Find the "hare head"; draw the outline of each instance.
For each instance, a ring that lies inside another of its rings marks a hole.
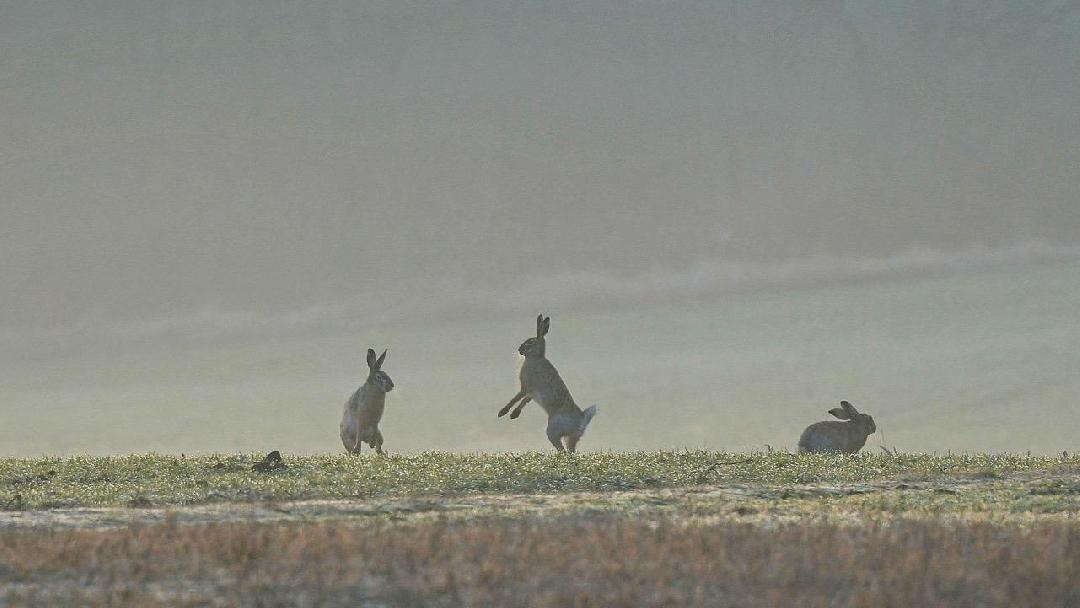
[[[544,337],[548,332],[550,325],[550,317],[545,318],[542,314],[537,316],[536,327],[536,336],[525,340],[520,346],[518,352],[524,356],[536,356],[543,357],[545,354],[545,342]]]
[[[876,426],[873,418],[869,415],[858,412],[854,406],[848,401],[841,401],[841,407],[830,409],[829,413],[842,420],[847,420],[851,424],[862,430],[864,434],[868,436],[876,431]]]
[[[394,384],[389,375],[382,371],[381,367],[387,355],[386,349],[380,356],[376,357],[375,351],[369,348],[367,352],[367,364],[369,368],[368,382],[378,387],[384,392],[388,393],[394,388]]]

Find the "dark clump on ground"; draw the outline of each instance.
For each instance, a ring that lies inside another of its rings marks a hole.
[[[287,468],[283,460],[279,451],[275,450],[267,454],[264,458],[257,462],[252,467],[252,471],[265,473]]]

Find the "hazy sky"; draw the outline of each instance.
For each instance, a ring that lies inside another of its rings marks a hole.
[[[519,294],[535,285],[631,285],[642,278],[694,273],[717,264],[764,268],[825,255],[854,260],[902,255],[913,250],[963,251],[1036,242],[1080,243],[1080,3],[970,0],[913,1],[493,2],[46,1],[0,3],[0,284],[5,285],[0,327],[55,326],[86,320],[152,320],[207,310],[277,313],[363,302],[368,315],[407,302],[458,293]]]

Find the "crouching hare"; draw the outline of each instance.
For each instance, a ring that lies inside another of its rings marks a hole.
[[[559,452],[567,451],[574,452],[579,441],[597,410],[595,405],[582,410],[578,407],[553,364],[546,357],[545,336],[550,328],[550,318],[539,315],[536,322],[536,336],[525,340],[517,351],[525,357],[519,373],[520,391],[497,414],[501,417],[514,408],[510,415],[511,420],[517,418],[526,404],[534,400],[543,408],[548,417],[547,438]]]
[[[392,380],[381,368],[387,354],[385,350],[377,359],[374,350],[368,349],[367,354],[368,376],[365,382],[351,397],[345,405],[343,416],[340,426],[340,435],[344,446],[349,453],[360,454],[362,442],[365,442],[380,455],[384,453],[382,449],[383,439],[378,426],[384,411],[386,396],[394,387]]]
[[[798,444],[799,453],[839,452],[846,453],[857,453],[865,444],[867,438],[877,430],[873,418],[869,415],[858,412],[852,404],[842,400],[841,407],[831,409],[828,413],[846,422],[824,421],[815,423],[806,428],[800,437]]]

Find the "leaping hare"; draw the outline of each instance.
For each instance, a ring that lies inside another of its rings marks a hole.
[[[365,382],[351,397],[345,405],[343,416],[340,426],[340,435],[344,446],[349,453],[360,454],[362,442],[368,443],[378,454],[382,455],[383,438],[378,428],[379,423],[384,411],[386,394],[394,388],[393,380],[380,369],[387,355],[386,350],[377,358],[374,350],[368,349],[367,354],[368,376]]]
[[[798,444],[799,452],[806,453],[837,452],[848,453],[856,453],[864,446],[867,438],[877,430],[873,418],[869,415],[858,412],[852,404],[846,401],[841,401],[841,407],[829,410],[830,414],[847,422],[823,421],[815,423],[806,428],[800,437]]]
[[[574,452],[579,441],[597,410],[594,404],[583,411],[577,406],[555,367],[545,356],[545,336],[550,328],[550,319],[540,314],[537,318],[536,336],[525,340],[520,346],[518,352],[525,357],[519,373],[520,391],[497,414],[501,417],[514,408],[510,415],[511,420],[517,418],[526,404],[534,400],[543,408],[548,417],[547,436],[552,445],[560,452],[566,451]],[[565,449],[563,443],[565,437]]]

